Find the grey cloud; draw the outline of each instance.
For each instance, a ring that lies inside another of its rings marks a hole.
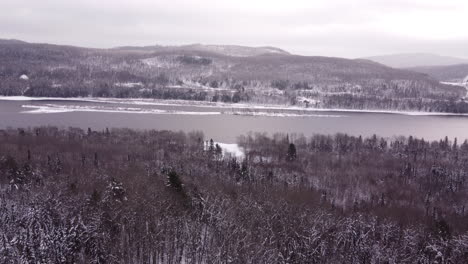
[[[209,0],[198,1],[176,0],[171,2],[142,0],[138,1],[95,1],[85,0],[81,1],[47,0],[42,1],[24,0],[7,0],[0,4],[0,38],[19,38],[27,41],[102,47],[110,47],[120,45],[138,45],[202,43],[253,45],[275,45],[299,54],[356,57],[387,53],[422,51],[455,56],[468,57],[468,52],[465,48],[468,40],[468,31],[465,36],[450,39],[430,40],[400,35],[376,26],[382,16],[398,17],[400,13],[422,12],[426,11],[451,13],[449,12],[468,8],[462,1],[447,1],[397,0],[317,1],[317,5],[303,0],[291,1],[287,5],[278,4],[270,10],[266,0],[264,8],[261,4],[252,7],[248,1],[228,2]]]

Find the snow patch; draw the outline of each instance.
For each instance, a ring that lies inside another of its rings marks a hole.
[[[230,144],[218,142],[214,143],[217,144],[220,146],[223,151],[223,155],[229,154],[230,155],[237,158],[244,158],[245,156],[245,154],[243,148],[239,147],[239,145],[237,144]]]
[[[128,82],[124,83],[115,83],[116,86],[121,87],[131,88],[138,87],[142,87],[143,85],[143,83],[139,82]]]
[[[456,86],[459,86],[464,87],[465,85],[465,83],[461,82],[441,82],[441,84]]]
[[[224,112],[227,114],[239,115],[246,116],[254,116],[275,117],[325,117],[330,118],[345,117],[347,116],[341,115],[337,115],[319,114],[315,114],[297,113],[293,113],[263,112],[250,112],[240,111],[238,112]]]
[[[151,67],[164,68],[168,69],[170,68],[174,68],[180,66],[180,64],[173,60],[170,60],[157,57],[152,57],[154,58],[141,59],[140,61],[147,66]]]

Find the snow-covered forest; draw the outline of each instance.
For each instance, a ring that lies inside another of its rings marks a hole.
[[[411,137],[386,139],[376,136],[364,138],[340,134],[332,136],[318,135],[308,138],[297,135],[243,135],[238,143],[245,153],[245,159],[236,159],[222,153],[221,148],[198,132],[138,131],[127,129],[114,129],[101,131],[41,127],[40,128],[0,130],[0,262],[5,263],[468,263],[468,193],[467,185],[468,143],[446,138],[439,141],[429,142]]]
[[[95,49],[45,44],[33,44],[24,42],[0,41],[0,95],[9,96],[54,97],[99,97],[172,99],[215,102],[290,105],[319,108],[370,109],[439,112],[468,113],[468,105],[465,101],[466,89],[461,86],[443,84],[428,75],[408,70],[396,69],[363,59],[349,59],[313,56],[302,56],[262,49],[244,47],[249,53],[244,56],[232,56],[238,52],[224,50],[218,47],[200,45],[173,47],[156,46],[152,47],[125,47],[113,49]]]

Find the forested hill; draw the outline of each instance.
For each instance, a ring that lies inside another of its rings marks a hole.
[[[380,64],[366,60],[353,60],[338,58],[302,56],[292,55],[280,49],[268,47],[253,48],[237,46],[205,45],[191,45],[176,47],[153,46],[149,47],[125,47],[110,49],[96,49],[44,44],[34,44],[11,40],[1,40],[0,45],[0,95],[53,96],[67,97],[84,96],[113,97],[138,97],[236,102],[242,101],[255,103],[300,104],[305,106],[322,107],[389,109],[456,112],[465,112],[465,104],[458,101],[465,93],[464,88],[444,85],[422,73],[390,68]]]

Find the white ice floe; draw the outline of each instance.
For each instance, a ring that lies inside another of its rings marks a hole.
[[[47,101],[74,101],[95,102],[104,102],[91,97],[88,98],[86,97],[75,97],[71,98],[57,97],[38,97],[18,96],[0,96],[0,101],[42,101],[46,100]]]
[[[464,87],[466,84],[462,82],[440,82],[443,84],[455,86],[459,86]]]
[[[27,111],[23,111],[22,113],[39,114],[57,113],[63,113],[70,112],[74,112],[73,110],[57,108],[53,108],[41,107],[42,108],[38,108],[31,110]]]
[[[44,104],[42,105],[22,105],[23,108],[27,108],[32,110],[23,111],[23,113],[39,114],[48,113],[82,112],[96,112],[119,113],[131,113],[154,114],[165,114],[188,115],[218,115],[222,114],[229,115],[254,116],[277,117],[344,117],[340,115],[296,113],[266,112],[261,111],[251,112],[242,111],[238,112],[202,111],[189,111],[171,110],[148,108],[130,107],[100,106],[67,105],[51,104]]]
[[[33,109],[21,112],[24,113],[34,114],[51,113],[79,112],[94,112],[117,113],[129,113],[152,114],[166,114],[189,115],[218,115],[222,112],[204,112],[182,111],[167,110],[155,109],[146,109],[134,107],[135,108],[125,107],[116,107],[94,106],[63,105],[49,104],[43,105],[22,105],[23,108]]]

